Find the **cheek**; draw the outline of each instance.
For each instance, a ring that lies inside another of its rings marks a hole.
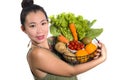
[[[48,27],[45,27],[44,29],[44,33],[47,34],[48,34]]]
[[[27,34],[30,38],[34,37],[36,32],[33,30],[29,30],[25,32],[27,33]]]

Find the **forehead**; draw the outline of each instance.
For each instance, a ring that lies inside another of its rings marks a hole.
[[[40,11],[35,11],[37,12],[30,12],[26,17],[26,22],[30,22],[33,21],[31,22],[36,21],[40,21],[44,19],[46,19],[45,14],[44,13]]]

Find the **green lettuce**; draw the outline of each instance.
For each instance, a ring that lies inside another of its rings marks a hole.
[[[67,38],[67,39],[71,41],[72,39],[73,41],[73,37],[71,32],[69,28],[69,24],[72,23],[74,23],[77,31],[79,41],[80,40],[81,40],[85,37],[89,37],[93,39],[96,37],[97,37],[103,32],[103,28],[98,29],[92,28],[93,24],[97,21],[96,20],[90,21],[86,19],[82,18],[84,17],[80,15],[76,16],[74,16],[76,15],[72,13],[68,13],[62,12],[64,13],[61,13],[57,15],[53,15],[49,17],[50,19],[50,32],[53,36],[57,36],[61,34]]]

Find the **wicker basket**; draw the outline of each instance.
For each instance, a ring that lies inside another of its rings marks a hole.
[[[71,64],[79,64],[91,61],[91,59],[92,61],[94,57],[96,52],[90,54],[89,55],[81,56],[71,56],[63,54],[63,56],[66,61],[67,62]]]
[[[66,61],[67,62],[71,64],[79,64],[91,61],[91,59],[92,61],[95,56],[96,52],[95,50],[93,53],[83,56],[71,56],[64,54],[63,53],[63,57]],[[97,47],[98,48],[100,48],[96,45],[99,43],[97,39],[95,39],[92,41]],[[72,50],[68,49],[69,51],[73,52],[74,55],[75,53],[75,51],[70,51]]]
[[[93,60],[93,58],[97,55],[95,55],[97,51],[95,51],[92,53],[87,55],[81,56],[75,56],[77,55],[72,56],[72,54],[70,57],[70,54],[68,55],[64,53],[62,54],[58,51],[56,49],[56,51],[62,55],[62,58],[62,59],[66,61],[67,63],[75,65],[73,64],[79,64],[88,62],[92,60]],[[95,44],[97,48],[99,48],[98,43],[100,42],[96,39],[95,39],[91,42]],[[78,51],[75,50],[72,50],[67,47],[67,50],[74,54]],[[67,44],[66,46],[68,46]],[[97,50],[97,49],[96,48],[96,50]]]

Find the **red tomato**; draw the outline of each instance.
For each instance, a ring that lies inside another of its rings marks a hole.
[[[68,47],[73,50],[79,50],[83,48],[84,48],[84,44],[81,42],[76,41],[74,40],[75,41],[70,41]]]

